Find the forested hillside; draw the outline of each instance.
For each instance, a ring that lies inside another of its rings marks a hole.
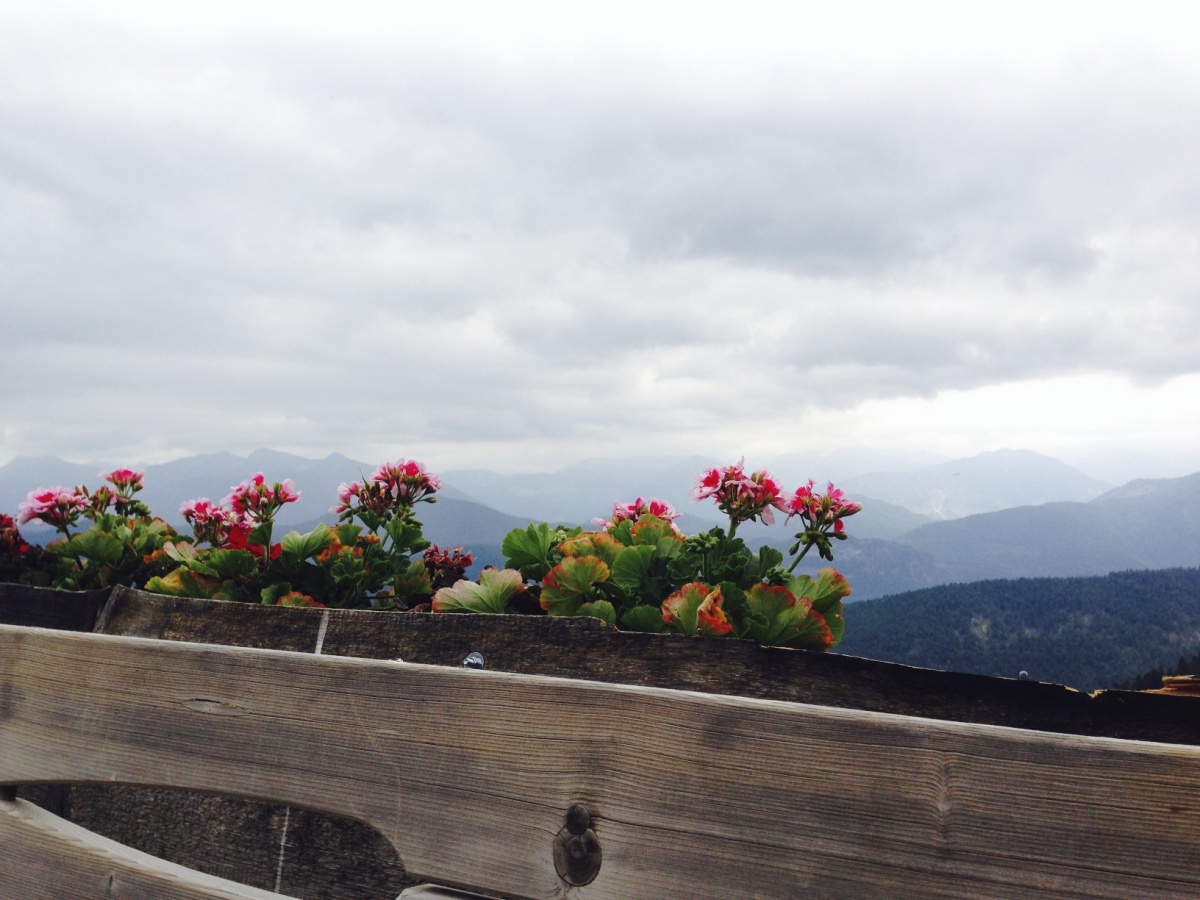
[[[1158,667],[1170,665],[1200,648],[1200,568],[1124,572],[1099,577],[998,580],[941,586],[849,605],[845,610],[846,629],[839,653],[949,670],[1012,677],[1025,669],[1033,679],[1067,684],[1087,691],[1112,686]]]

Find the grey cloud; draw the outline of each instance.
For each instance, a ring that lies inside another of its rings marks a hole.
[[[282,44],[249,39],[215,48],[177,36],[155,50],[119,34],[113,52],[80,46],[72,64],[17,55],[0,72],[13,89],[0,95],[0,264],[4,277],[0,373],[38,391],[41,405],[78,418],[50,421],[33,400],[4,400],[4,415],[21,433],[12,446],[52,448],[119,442],[134,427],[159,444],[209,450],[270,443],[263,430],[310,446],[400,434],[430,441],[566,438],[693,430],[715,420],[751,426],[819,402],[833,406],[1082,371],[1122,371],[1160,377],[1197,368],[1195,262],[1152,236],[1193,234],[1200,187],[1191,155],[1200,127],[1191,75],[1124,83],[1125,72],[1039,85],[1037,97],[999,86],[984,104],[969,85],[909,76],[867,95],[789,91],[739,104],[605,80],[583,64],[505,65],[465,56],[322,41]],[[1140,259],[1122,243],[1129,234],[1150,235]]]

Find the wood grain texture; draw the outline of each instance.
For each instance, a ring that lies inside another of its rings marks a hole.
[[[323,643],[324,654],[456,666],[473,650],[483,652],[490,670],[689,690],[1076,734],[1200,745],[1200,699],[1108,690],[1093,697],[1060,685],[932,670],[836,654],[763,647],[751,641],[620,632],[594,619],[450,614],[427,614],[269,607],[169,597],[117,587],[106,610],[103,633],[312,652],[322,619],[327,620]]]
[[[677,691],[324,656],[0,627],[0,783],[113,781],[212,790],[267,799],[365,821],[392,841],[409,871],[438,883],[490,894],[529,898],[730,897],[1176,897],[1200,894],[1200,749],[1070,736]],[[605,860],[590,885],[566,889],[553,868],[552,843],[568,807],[578,801],[589,808]]]
[[[6,900],[49,898],[57,900],[90,900],[94,898],[120,898],[124,900],[260,900],[279,900],[282,896],[183,868],[110,841],[51,814],[23,800],[0,801],[0,890]]]
[[[101,608],[107,603],[111,594],[110,590],[75,592],[0,582],[0,623],[78,631],[91,631]]]

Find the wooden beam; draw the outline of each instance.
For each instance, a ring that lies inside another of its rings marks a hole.
[[[51,814],[23,800],[0,801],[0,884],[5,900],[120,898],[124,900],[160,900],[166,896],[175,900],[281,900],[281,896],[178,866],[106,839]]]
[[[0,582],[0,623],[78,631],[92,631],[100,611],[111,598],[110,589],[77,592]]]
[[[841,655],[760,646],[755,641],[622,632],[588,617],[403,613],[352,610],[289,608],[171,597],[117,587],[97,629],[103,633],[207,643],[313,652],[319,642],[324,654],[458,666],[469,652],[481,651],[490,670],[669,688],[1075,734],[1200,745],[1200,697],[1172,697],[1135,692],[1105,691],[1093,697],[1061,685],[934,670]]]
[[[752,892],[762,897],[1175,897],[1200,895],[1200,748],[1063,735],[668,690],[296,653],[0,627],[0,783],[121,782],[215,791],[267,799],[357,819],[377,828],[397,849],[409,872],[450,887],[524,898],[730,897]],[[586,805],[603,860],[594,882],[569,889],[556,872],[554,846],[564,833],[568,808]]]

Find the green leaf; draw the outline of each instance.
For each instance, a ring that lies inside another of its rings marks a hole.
[[[147,591],[175,596],[206,599],[215,598],[218,594],[219,586],[213,579],[198,575],[181,566],[164,577],[154,577],[148,580],[145,586]]]
[[[781,646],[796,646],[795,642],[806,632],[805,622],[812,606],[807,598],[798,598],[785,587],[760,584],[753,585],[746,593],[741,635],[766,645]]]
[[[556,555],[552,557],[552,551],[555,541],[555,534],[547,523],[531,524],[525,529],[515,529],[508,533],[502,543],[502,551],[506,557],[505,562],[506,567],[518,570],[525,579],[539,581],[546,577],[557,561]]]
[[[201,557],[203,569],[194,562],[189,568],[206,570],[224,579],[231,579],[248,576],[258,571],[259,564],[255,556],[248,551],[231,549],[213,549],[205,552]]]
[[[384,530],[391,537],[393,542],[392,551],[410,554],[421,552],[430,546],[430,542],[423,538],[421,524],[412,519],[395,518],[387,523]]]
[[[813,608],[804,620],[800,633],[788,645],[796,648],[824,651],[831,649],[836,643],[836,638],[826,618]]]
[[[779,550],[768,545],[764,545],[759,549],[758,560],[758,577],[764,581],[771,574],[772,570],[778,569],[782,565],[784,558],[783,553]]]
[[[263,522],[249,531],[246,538],[246,543],[249,545],[265,546],[270,543],[273,526],[271,522]]]
[[[544,579],[540,599],[541,606],[551,615],[573,615],[581,604],[593,600],[595,585],[608,579],[610,574],[608,566],[599,558],[592,556],[579,557],[567,557],[550,571]]]
[[[648,514],[640,517],[637,523],[631,526],[631,538],[634,546],[648,546],[654,550],[657,557],[667,559],[672,558],[679,554],[684,540],[683,536],[673,528],[669,521]]]
[[[262,604],[271,606],[275,605],[278,599],[284,595],[290,593],[292,589],[290,584],[286,582],[279,582],[262,589],[260,595]]]
[[[664,633],[668,630],[666,624],[663,620],[663,612],[661,607],[647,604],[643,604],[630,609],[621,616],[620,623],[624,630],[641,632]]]
[[[396,597],[424,597],[433,592],[428,570],[420,559],[410,561],[406,567],[396,574],[393,580],[393,584]]]
[[[125,551],[125,545],[113,535],[97,529],[89,529],[88,531],[73,535],[68,540],[65,548],[68,554],[93,561],[101,565],[114,566],[120,561]]]
[[[331,529],[337,540],[341,544],[345,546],[353,546],[356,542],[363,529],[361,526],[350,524],[344,524]]]
[[[290,532],[281,539],[281,555],[288,556],[298,561],[314,558],[334,543],[335,539],[332,530],[326,525],[320,522],[314,529],[305,535],[301,535],[295,531]]]
[[[712,588],[700,582],[693,582],[682,587],[663,602],[662,609],[664,622],[669,629],[688,635],[725,635],[734,628],[728,621],[722,606],[721,588]]]
[[[439,589],[433,598],[432,609],[436,612],[454,612],[503,613],[510,600],[524,591],[524,579],[516,569],[498,570],[492,567],[482,570],[478,584],[464,579],[451,586]]]
[[[845,626],[843,615],[843,598],[851,594],[851,588],[846,578],[831,567],[825,567],[818,571],[816,581],[807,575],[795,576],[788,584],[788,588],[797,596],[806,596],[810,601],[814,612],[820,615],[825,626],[829,630],[832,642],[829,646],[834,646],[841,640]]]
[[[588,616],[602,620],[608,624],[615,626],[616,622],[616,612],[611,602],[604,600],[598,600],[581,604],[575,615]]]
[[[623,548],[611,566],[611,581],[629,596],[636,596],[642,589],[649,573],[654,551],[653,546],[629,546]]]
[[[168,541],[164,544],[162,548],[168,557],[178,562],[185,564],[192,562],[197,558],[197,551],[194,545],[188,542],[181,542],[177,543]]]

